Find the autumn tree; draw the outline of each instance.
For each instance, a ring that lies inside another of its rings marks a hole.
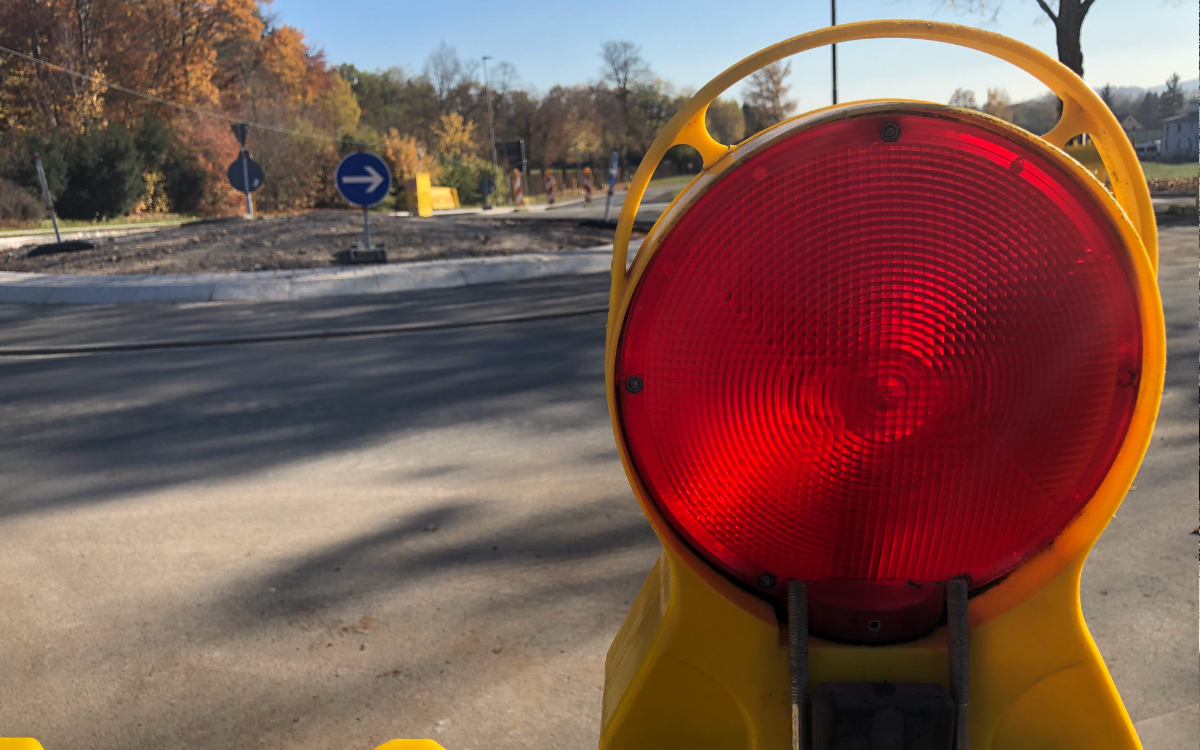
[[[398,186],[402,187],[406,181],[415,177],[420,169],[430,174],[431,180],[434,184],[441,184],[442,174],[441,166],[436,161],[422,142],[412,135],[403,135],[395,128],[391,128],[383,137],[383,155],[393,171]]]
[[[0,44],[48,62],[78,71],[86,76],[100,76],[103,72],[102,40],[106,23],[95,2],[56,0],[45,2],[28,2],[24,0],[0,0]],[[49,68],[10,55],[1,55],[0,60],[0,126],[7,129],[34,130],[47,134],[54,131],[81,132],[86,124],[102,115],[106,89],[92,81],[64,75]]]
[[[475,140],[476,124],[465,119],[457,113],[448,113],[441,116],[438,123],[432,130],[435,147],[439,154],[448,158],[463,161],[470,159],[475,156],[476,146]]]
[[[597,109],[594,92],[587,87],[579,86],[554,86],[543,98],[538,115],[544,121],[545,133],[543,148],[539,149],[539,160],[545,164],[580,164],[600,157],[602,147],[601,118]]]

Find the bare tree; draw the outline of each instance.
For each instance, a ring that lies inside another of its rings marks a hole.
[[[981,110],[985,113],[1004,120],[1011,122],[1013,118],[1011,106],[1011,101],[1006,91],[999,88],[989,88],[987,91],[987,100]]]
[[[953,93],[948,102],[949,106],[971,109],[979,109],[975,96],[975,91],[958,88]]]
[[[747,87],[743,92],[744,109],[747,132],[755,132],[786,119],[797,107],[797,102],[786,98],[791,87],[783,83],[792,70],[790,62],[777,61],[751,74],[747,80]]]
[[[513,88],[518,80],[517,68],[509,62],[502,61],[495,65],[491,73],[490,81],[492,89],[498,96],[503,97]]]
[[[1058,55],[1059,61],[1082,77],[1083,73],[1083,56],[1081,48],[1081,29],[1085,17],[1096,0],[1034,0],[1055,25]],[[991,13],[994,18],[998,15],[1005,0],[947,0],[948,7],[973,12]]]
[[[619,97],[624,98],[631,91],[651,79],[652,73],[648,64],[641,55],[641,49],[629,41],[607,41],[602,44],[601,57],[603,61],[602,78],[613,85]]]
[[[434,87],[440,102],[444,103],[449,95],[467,72],[455,49],[442,40],[436,50],[430,54],[424,67],[424,74],[430,81]]]

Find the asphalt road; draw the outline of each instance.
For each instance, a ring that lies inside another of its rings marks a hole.
[[[557,205],[543,212],[529,213],[529,218],[586,218],[603,219],[606,205],[606,194],[601,190],[594,193],[592,205],[588,206],[580,200],[574,199]],[[686,185],[682,184],[672,184],[648,187],[638,208],[638,220],[655,221],[674,198]],[[627,193],[623,191],[614,194],[609,211],[611,221],[615,224],[621,212]]]
[[[368,748],[394,737],[433,737],[451,750],[595,747],[605,652],[657,553],[657,544],[632,499],[615,453],[603,392],[603,315],[589,314],[503,325],[452,327],[398,335],[0,360],[0,734],[38,737],[47,749],[154,750],[243,747]],[[1088,622],[1149,750],[1197,746],[1196,544],[1197,452],[1197,230],[1194,224],[1165,228],[1162,274],[1171,343],[1167,390],[1152,447],[1133,491],[1092,555],[1084,574],[1083,603]],[[605,278],[578,277],[412,294],[273,303],[91,308],[0,307],[0,348],[258,336],[415,323],[460,325],[504,315],[559,315],[606,304]]]

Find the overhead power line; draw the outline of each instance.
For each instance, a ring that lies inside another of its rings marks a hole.
[[[343,138],[317,133],[308,133],[250,121],[217,112],[196,107],[142,92],[67,68],[0,45],[0,51],[31,62],[45,66],[53,71],[67,74],[83,80],[90,81],[120,92],[152,101],[203,116],[211,117],[231,123],[244,123],[252,127],[277,133],[338,143],[342,142]],[[371,143],[366,145],[377,146],[381,144]]]

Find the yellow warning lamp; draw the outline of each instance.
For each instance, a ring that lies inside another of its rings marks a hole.
[[[1147,449],[1163,386],[1166,342],[1156,280],[1157,239],[1150,199],[1137,157],[1115,118],[1080,78],[1045,54],[1003,36],[956,25],[904,20],[849,24],[794,37],[744,59],[700,90],[668,124],[641,163],[624,202],[615,242],[606,356],[609,404],[617,445],[632,487],[664,550],[608,651],[600,748],[698,748],[1137,748],[1137,737],[1081,615],[1078,580],[1085,557],[1121,501]],[[714,142],[704,126],[707,105],[744,77],[781,58],[823,45],[872,38],[925,39],[984,51],[1030,72],[1064,101],[1063,116],[1052,132],[1040,137],[980,112],[908,100],[855,101],[799,115],[730,147]],[[630,231],[650,177],[668,149],[680,143],[700,151],[705,168],[666,210],[627,266]],[[1111,182],[1112,193],[1061,148],[1075,135],[1089,134]]]

